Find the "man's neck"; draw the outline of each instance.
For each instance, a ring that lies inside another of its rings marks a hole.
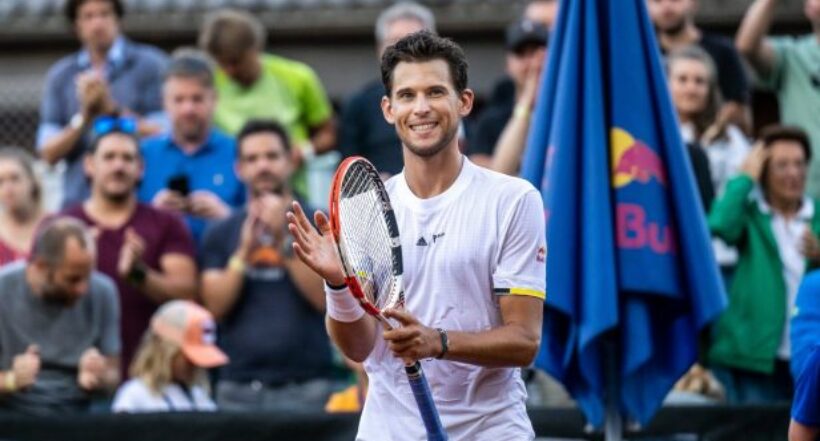
[[[42,288],[44,281],[44,275],[36,268],[34,263],[30,262],[26,264],[25,271],[25,279],[30,291],[34,296],[39,298],[42,297]]]
[[[86,214],[97,224],[109,228],[115,229],[120,227],[128,221],[136,209],[137,203],[136,196],[132,193],[129,197],[121,201],[106,198],[98,194],[93,194],[91,198],[84,202],[83,207]]]
[[[193,154],[203,146],[206,142],[210,133],[210,129],[207,130],[196,139],[187,139],[180,137],[176,134],[172,135],[174,143],[180,150],[187,154]]]
[[[108,53],[113,46],[113,41],[110,45],[106,46],[101,46],[93,47],[95,46],[86,45],[85,48],[89,56],[89,60],[92,66],[97,67],[101,67],[106,65],[107,61]]]
[[[797,215],[801,207],[802,199],[794,200],[769,196],[767,201],[772,210],[772,211],[785,218],[789,219]]]
[[[696,43],[701,39],[702,33],[692,22],[688,22],[679,33],[667,33],[663,32],[659,33],[661,47],[667,51],[669,51]]]
[[[451,145],[432,157],[421,157],[411,153],[408,149],[404,148],[405,179],[410,189],[418,198],[423,199],[431,198],[443,193],[452,186],[461,171],[464,159],[458,148],[457,139],[454,138]]]

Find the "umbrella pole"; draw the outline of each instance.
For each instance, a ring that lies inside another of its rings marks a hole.
[[[618,352],[615,350],[614,335],[610,335],[610,339],[606,347],[607,356],[605,361],[606,367],[606,401],[604,433],[605,441],[621,441],[623,432],[623,421],[620,413],[619,398],[618,357],[617,359]]]

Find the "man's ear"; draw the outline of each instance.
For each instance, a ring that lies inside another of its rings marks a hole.
[[[381,108],[385,119],[388,123],[393,124],[395,123],[395,118],[393,112],[392,105],[390,100],[387,96],[383,96],[381,102]]]
[[[85,176],[90,179],[93,179],[94,166],[93,165],[93,154],[84,154],[83,161],[83,168]]]
[[[470,89],[466,89],[460,93],[459,100],[460,103],[459,108],[459,114],[463,117],[468,116],[471,112],[473,107],[474,101],[474,92]]]

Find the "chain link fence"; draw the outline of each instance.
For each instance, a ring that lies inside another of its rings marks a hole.
[[[4,77],[0,85],[0,145],[17,146],[33,151],[35,147],[36,132],[39,118],[38,109],[41,93],[41,78],[33,79],[24,79],[12,77]]]

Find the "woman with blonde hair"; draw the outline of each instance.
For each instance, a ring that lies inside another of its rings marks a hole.
[[[121,386],[116,395],[112,407],[115,412],[209,411],[216,410],[216,406],[210,397],[206,369],[224,365],[228,360],[227,356],[214,345],[215,325],[213,318],[209,312],[195,303],[185,300],[175,300],[162,305],[154,315],[130,368],[132,379]]]
[[[20,147],[2,147],[0,153],[0,266],[28,256],[32,240],[38,225],[44,216],[44,211],[41,204],[42,194],[41,186],[35,174],[33,164],[33,158]]]

